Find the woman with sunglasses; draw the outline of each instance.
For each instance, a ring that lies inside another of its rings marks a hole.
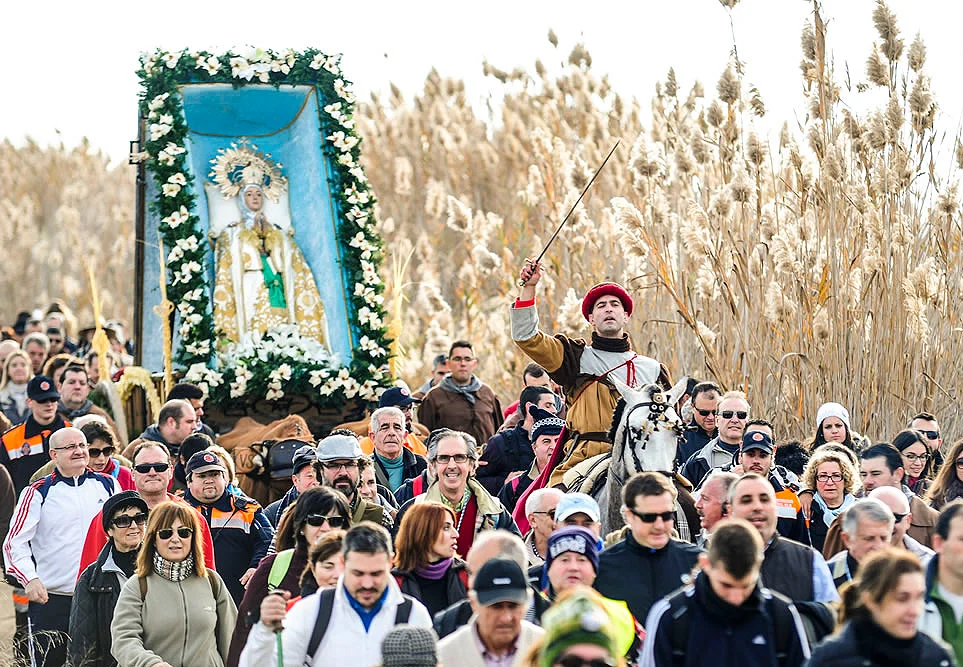
[[[277,553],[270,554],[261,560],[244,593],[238,612],[239,621],[234,629],[227,663],[228,667],[236,666],[252,626],[258,621],[261,602],[272,591],[287,591],[293,596],[300,595],[300,577],[308,562],[309,548],[331,531],[349,528],[349,512],[347,499],[338,491],[329,487],[315,487],[300,494],[294,504],[287,509],[279,521],[276,534]]]
[[[887,548],[870,554],[861,564],[854,581],[841,589],[840,632],[814,649],[807,667],[847,667],[851,665],[872,665],[880,667],[898,667],[914,665],[939,667],[956,664],[952,653],[947,645],[918,630],[918,621],[923,614],[926,594],[926,581],[923,568],[915,555],[902,549]]]
[[[112,667],[117,664],[111,653],[110,626],[122,587],[135,571],[137,552],[143,542],[148,513],[147,503],[135,491],[125,491],[109,498],[103,505],[101,520],[108,539],[96,562],[86,568],[78,580],[72,603],[69,628],[71,664],[94,667]]]
[[[952,500],[963,497],[963,440],[959,440],[950,448],[944,464],[937,475],[927,493],[926,499],[933,508],[939,511]]]
[[[901,452],[905,474],[903,483],[909,487],[912,492],[921,497],[925,495],[932,483],[930,462],[931,458],[927,441],[923,433],[914,429],[906,429],[901,431],[894,437],[892,444]]]
[[[113,639],[112,653],[119,665],[160,667],[185,666],[221,667],[226,659],[237,612],[227,586],[217,573],[205,567],[202,543],[198,537],[201,520],[194,509],[182,502],[164,502],[151,509],[143,547],[139,551],[135,575],[128,579],[121,592],[110,628]]]
[[[129,462],[116,456],[117,446],[114,434],[106,423],[96,419],[96,415],[91,415],[91,420],[79,427],[86,437],[89,444],[88,450],[90,458],[88,466],[92,471],[114,477],[123,490],[135,490],[134,483]]]
[[[432,616],[453,604],[467,598],[467,571],[465,563],[456,554],[458,535],[455,512],[439,502],[427,501],[413,506],[404,514],[395,542],[395,568],[392,572],[402,592],[419,600],[425,605]]]
[[[803,487],[812,492],[812,501],[810,507],[809,528],[812,545],[817,551],[822,551],[829,528],[844,511],[855,502],[854,493],[860,486],[858,472],[849,458],[833,446],[824,446],[813,453],[802,476]]]

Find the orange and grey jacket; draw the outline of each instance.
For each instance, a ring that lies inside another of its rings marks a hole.
[[[49,438],[52,433],[71,424],[58,414],[50,424],[44,425],[37,423],[31,414],[27,420],[4,433],[0,439],[3,445],[0,449],[0,462],[8,469],[18,495],[28,485],[33,474],[50,461],[49,448]]]

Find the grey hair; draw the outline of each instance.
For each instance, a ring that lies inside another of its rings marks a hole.
[[[846,511],[843,517],[842,530],[850,537],[855,537],[860,521],[886,522],[891,532],[894,528],[895,520],[894,514],[886,504],[876,498],[865,498],[857,501]]]
[[[404,414],[398,407],[392,406],[387,406],[376,409],[372,414],[370,420],[370,430],[374,432],[378,430],[382,416],[389,414],[394,414],[400,419],[403,427],[406,425],[406,419]]]
[[[534,513],[540,510],[542,501],[547,496],[557,494],[560,499],[564,494],[560,490],[552,487],[538,489],[532,492],[527,499],[525,505],[525,512],[526,516]]]
[[[470,461],[477,461],[478,457],[477,446],[477,442],[473,436],[465,432],[446,428],[442,428],[434,431],[430,434],[427,445],[427,460],[432,463],[437,459],[439,441],[448,438],[460,438],[466,444],[466,453]]]
[[[717,469],[710,473],[701,486],[703,490],[712,482],[719,481],[721,493],[720,496],[723,502],[727,501],[729,495],[729,491],[734,482],[738,480],[739,476],[733,473]]]
[[[36,343],[42,346],[45,351],[49,351],[51,344],[48,336],[42,332],[32,332],[25,337],[20,348],[25,350],[28,344],[32,343]]]
[[[70,435],[76,436],[79,435],[83,442],[87,444],[87,439],[83,432],[79,429],[71,426],[59,429],[49,436],[49,444],[51,449],[58,448],[63,440]]]
[[[504,529],[495,529],[480,532],[475,538],[469,553],[482,548],[493,541],[499,548],[499,552],[492,558],[502,558],[514,561],[522,568],[523,572],[528,569],[528,557],[525,545],[520,537]]]

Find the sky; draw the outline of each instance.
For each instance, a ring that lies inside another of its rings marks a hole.
[[[533,73],[536,58],[558,67],[576,42],[583,42],[592,55],[594,72],[609,75],[616,91],[647,106],[656,84],[672,66],[684,91],[697,79],[711,92],[728,59],[733,42],[728,13],[717,0],[635,0],[582,2],[529,0],[468,2],[354,0],[347,2],[289,0],[285,2],[127,1],[90,0],[86,3],[26,0],[8,3],[4,10],[4,103],[0,105],[0,135],[19,146],[29,137],[41,144],[75,145],[84,137],[116,161],[126,159],[128,141],[136,137],[138,53],[155,49],[203,48],[219,52],[247,44],[266,48],[315,47],[329,53],[343,53],[342,68],[358,95],[386,91],[393,81],[409,99],[418,92],[432,66],[443,75],[465,80],[467,94],[479,110],[500,83],[482,76],[483,59],[506,71],[520,66]],[[746,63],[746,82],[758,87],[768,107],[768,122],[776,125],[802,117],[799,36],[813,4],[802,0],[742,0],[732,12],[738,56]],[[890,0],[907,47],[919,30],[928,49],[927,68],[940,109],[937,124],[955,135],[963,117],[963,88],[959,85],[963,48],[958,36],[963,4],[941,0]],[[848,66],[853,82],[865,80],[864,64],[876,34],[870,19],[876,0],[822,0],[822,13],[829,26],[828,45],[840,80]],[[860,110],[873,99],[844,91],[844,102]],[[561,41],[557,50],[546,41],[550,27]]]

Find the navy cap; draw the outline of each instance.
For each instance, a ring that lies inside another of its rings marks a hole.
[[[420,403],[420,401],[412,397],[408,389],[403,387],[392,387],[385,390],[379,399],[379,408],[384,407],[403,407],[408,406],[414,403]]]
[[[39,375],[31,379],[27,386],[27,396],[30,400],[37,401],[43,401],[53,399],[59,399],[60,395],[54,385],[53,381],[49,376]]]
[[[768,434],[760,431],[750,431],[744,435],[742,442],[741,451],[745,452],[754,449],[758,449],[772,454],[774,451],[774,445],[772,440]]]
[[[196,472],[205,472],[213,470],[219,470],[227,474],[227,470],[219,457],[209,450],[206,450],[193,454],[187,463],[185,470],[185,474],[189,476]]]

